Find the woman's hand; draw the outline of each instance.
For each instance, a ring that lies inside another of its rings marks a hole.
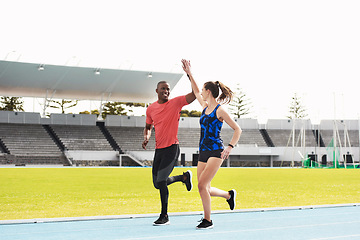
[[[232,149],[233,148],[229,146],[227,147],[223,150],[221,154],[221,158],[225,160],[226,158],[227,160],[229,156]]]
[[[183,67],[182,65],[183,69],[185,72],[186,73],[189,75],[191,75],[191,65],[189,60],[182,59],[182,61],[181,61],[183,65]]]

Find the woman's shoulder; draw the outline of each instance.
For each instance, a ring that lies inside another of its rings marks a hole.
[[[223,105],[219,104],[215,107],[216,111],[217,112],[221,112],[226,110],[221,106]]]
[[[228,115],[228,114],[225,109],[220,103],[217,107],[217,109],[216,114],[218,118],[222,120],[223,118],[224,120],[224,115]]]

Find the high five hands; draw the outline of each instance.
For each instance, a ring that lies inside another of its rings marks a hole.
[[[189,75],[191,75],[191,67],[190,60],[182,59],[181,61],[183,65],[183,67],[182,65],[183,69],[185,72],[186,73]]]

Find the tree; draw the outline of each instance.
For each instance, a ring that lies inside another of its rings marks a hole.
[[[236,90],[234,93],[233,99],[231,103],[229,104],[230,106],[229,108],[230,112],[238,118],[242,117],[240,116],[248,115],[250,112],[250,103],[249,99],[246,98],[246,95],[239,86],[239,84],[237,84]]]
[[[145,103],[141,103],[125,102],[108,102],[106,103],[105,103],[103,108],[102,117],[103,118],[105,119],[107,115],[126,115],[133,112],[133,108],[136,107],[145,107]]]
[[[200,117],[201,116],[201,112],[199,111],[193,110],[189,112],[189,117]]]
[[[96,108],[95,110],[91,110],[91,112],[90,112],[86,110],[78,113],[81,114],[93,114],[99,116],[99,112]]]
[[[190,112],[187,110],[181,110],[180,115],[182,117],[199,117],[201,116],[201,112],[200,111],[192,110]]]
[[[294,97],[292,97],[292,101],[290,106],[290,110],[289,111],[291,115],[289,116],[287,116],[287,118],[292,119],[302,119],[308,116],[307,112],[306,114],[306,109],[302,106],[300,96],[299,98],[295,92]]]
[[[180,112],[180,116],[183,117],[189,117],[189,111],[187,110],[181,110]]]
[[[5,111],[24,111],[23,106],[24,101],[23,101],[21,97],[8,97],[2,96],[0,102],[2,106],[0,106],[0,110]]]
[[[53,100],[48,101],[50,102],[49,107],[59,109],[61,109],[61,113],[65,113],[65,109],[67,109],[76,106],[78,104],[78,100],[67,100],[63,99],[59,101]]]
[[[107,115],[126,115],[125,109],[122,105],[122,102],[106,102],[103,107],[102,116],[105,119]]]
[[[127,102],[119,102],[123,105],[127,106],[130,109],[126,110],[129,111],[126,113],[133,113],[134,107],[136,108],[139,107],[143,107],[143,109],[146,105],[145,103],[141,103]]]

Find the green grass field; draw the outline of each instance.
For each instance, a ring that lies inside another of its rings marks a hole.
[[[159,193],[152,185],[151,168],[0,168],[0,220],[40,218],[110,215],[156,213],[160,211]],[[332,204],[360,203],[360,169],[314,169],[228,168],[221,168],[212,183],[213,186],[226,190],[234,188],[238,191],[237,209]],[[187,192],[185,186],[179,182],[169,186],[170,191],[169,212],[202,211],[201,201],[197,189],[196,168],[190,168],[194,175],[194,187],[191,192]],[[213,198],[212,210],[223,210],[228,209],[226,201],[219,198]],[[181,173],[189,169],[187,168],[175,168],[173,175]]]

